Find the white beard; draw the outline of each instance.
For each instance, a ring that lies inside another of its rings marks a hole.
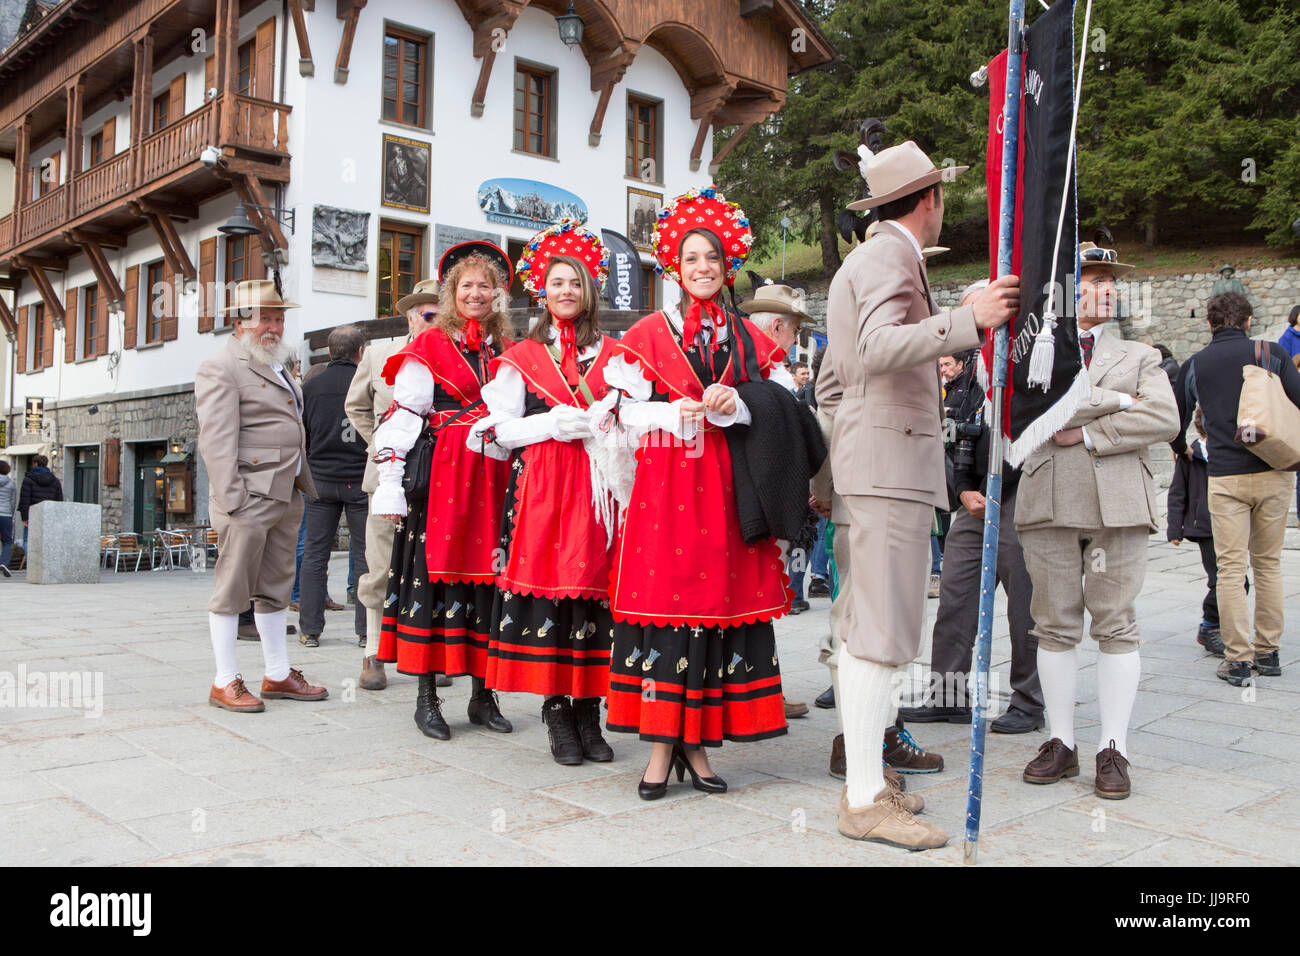
[[[269,366],[283,365],[292,353],[292,351],[281,339],[272,347],[265,347],[260,340],[249,339],[248,346],[250,352],[255,359]]]

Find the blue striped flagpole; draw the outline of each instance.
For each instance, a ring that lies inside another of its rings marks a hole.
[[[992,384],[990,453],[987,480],[978,630],[975,652],[975,694],[972,709],[969,781],[964,850],[964,863],[977,863],[981,807],[991,651],[991,636],[997,580],[996,573],[1001,513],[1003,457],[1004,453],[1003,408],[1008,364],[1010,323],[997,327],[994,337],[994,359],[990,379]],[[1020,92],[1023,54],[1024,0],[1010,0],[1006,95],[1003,114],[1004,122],[997,276],[1008,275],[1012,270],[1015,212],[1018,182],[1018,150],[1021,127]]]

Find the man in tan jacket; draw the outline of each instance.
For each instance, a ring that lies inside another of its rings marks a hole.
[[[1157,350],[1109,331],[1104,323],[1116,314],[1116,277],[1133,268],[1117,261],[1114,251],[1082,243],[1078,323],[1080,344],[1090,380],[1090,395],[1063,429],[1027,457],[1022,467],[1015,522],[1033,587],[1031,610],[1039,645],[1037,657],[1050,738],[1022,774],[1026,783],[1049,784],[1080,773],[1073,729],[1078,658],[1085,608],[1091,617],[1091,635],[1099,647],[1097,675],[1101,729],[1097,752],[1096,795],[1119,800],[1130,794],[1125,738],[1141,672],[1135,602],[1143,584],[1149,536],[1159,524],[1148,446],[1175,438],[1179,421],[1174,395]]]
[[[839,830],[846,836],[920,850],[944,845],[948,835],[912,816],[923,807],[919,798],[885,783],[879,746],[896,707],[895,670],[915,658],[921,638],[929,570],[929,534],[934,508],[948,504],[941,429],[942,412],[938,356],[979,345],[982,330],[1007,323],[1018,308],[1018,278],[1008,275],[991,284],[972,305],[939,313],[930,295],[922,249],[937,244],[944,213],[942,173],[912,141],[866,156],[862,165],[872,197],[850,204],[854,209],[878,207],[882,228],[848,255],[832,282],[828,302],[828,351],[823,364],[843,386],[842,400],[834,415],[831,455],[834,485],[848,509],[854,569],[839,662],[839,698],[845,737],[847,784],[839,806]]]
[[[362,487],[371,496],[378,487],[377,467],[374,462],[373,431],[393,403],[393,387],[383,379],[383,370],[388,358],[422,332],[430,328],[438,307],[438,283],[432,279],[416,283],[412,292],[397,302],[398,311],[404,314],[408,323],[408,337],[389,343],[368,345],[364,351],[345,401],[345,414],[367,446],[368,457]],[[379,643],[384,600],[388,591],[388,582],[396,525],[387,520],[369,520],[366,525],[366,559],[369,571],[358,580],[357,598],[366,608],[367,617],[365,654],[359,685],[366,690],[382,690],[388,685],[384,665],[375,659]]]
[[[199,429],[199,449],[208,472],[210,488],[209,517],[218,536],[218,554],[209,609],[209,625],[217,672],[209,699],[211,705],[238,712],[263,712],[263,701],[248,691],[236,665],[237,616],[253,602],[265,665],[261,696],[268,699],[321,700],[329,696],[326,688],[310,685],[299,670],[289,668],[286,646],[286,611],[293,582],[297,535],[304,504],[299,492],[316,495],[306,462],[301,393],[283,365],[289,353],[282,342],[285,309],[298,306],[284,302],[270,280],[239,283],[231,309],[236,323],[224,349],[201,364],[196,374],[195,397]]]

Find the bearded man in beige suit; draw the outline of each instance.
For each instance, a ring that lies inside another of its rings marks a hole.
[[[239,283],[229,313],[236,323],[224,349],[199,365],[194,386],[199,432],[198,445],[208,473],[210,489],[209,514],[218,538],[218,557],[214,570],[213,593],[208,606],[210,635],[216,663],[216,676],[208,698],[211,705],[238,712],[263,712],[263,701],[248,691],[235,665],[238,616],[252,601],[266,667],[260,695],[266,699],[325,700],[327,689],[307,683],[301,671],[289,667],[286,646],[286,616],[293,583],[298,530],[304,506],[299,490],[314,497],[316,493],[306,461],[305,436],[301,418],[302,393],[284,366],[289,353],[282,341],[285,309],[298,307],[283,300],[271,280]]]
[[[897,707],[894,691],[896,669],[916,658],[922,634],[930,558],[929,534],[934,508],[948,505],[941,428],[942,411],[938,357],[979,345],[982,331],[1008,322],[1018,307],[1018,279],[1011,275],[994,281],[971,305],[940,313],[930,295],[922,248],[938,243],[944,211],[942,178],[959,174],[966,166],[940,171],[913,142],[864,156],[863,169],[872,197],[852,204],[850,209],[877,208],[882,227],[848,255],[829,288],[828,349],[824,362],[844,391],[834,418],[831,451],[833,482],[849,513],[853,574],[839,658],[839,696],[845,740],[847,784],[839,805],[839,830],[845,836],[915,849],[943,846],[948,835],[912,815],[924,808],[920,798],[885,782],[879,743]]]
[[[1180,429],[1177,405],[1159,353],[1148,345],[1123,339],[1104,325],[1116,312],[1116,277],[1134,268],[1118,262],[1114,251],[1082,243],[1078,322],[1080,346],[1090,378],[1090,394],[1067,425],[1027,458],[1022,467],[1015,522],[1033,587],[1031,610],[1038,643],[1037,660],[1050,738],[1022,774],[1026,783],[1047,784],[1080,774],[1074,731],[1078,645],[1082,641],[1084,609],[1091,615],[1091,637],[1099,643],[1097,675],[1101,729],[1096,761],[1095,793],[1102,798],[1123,799],[1131,792],[1125,739],[1140,677],[1139,634],[1134,604],[1143,584],[1149,536],[1159,524],[1148,446],[1172,440]]]
[[[367,444],[368,459],[363,480],[363,490],[372,496],[378,487],[377,467],[374,462],[373,432],[393,402],[393,387],[383,379],[383,370],[388,358],[432,325],[437,313],[438,283],[434,280],[425,280],[416,284],[411,293],[396,302],[397,310],[407,318],[409,335],[404,339],[382,345],[369,345],[364,351],[345,401],[345,413],[357,432]],[[388,592],[388,583],[396,526],[392,521],[374,520],[366,524],[366,558],[369,571],[358,580],[357,598],[367,609],[366,646],[359,686],[368,690],[382,690],[388,685],[384,665],[375,659],[380,637],[384,601]],[[451,685],[451,679],[439,674],[439,686]]]

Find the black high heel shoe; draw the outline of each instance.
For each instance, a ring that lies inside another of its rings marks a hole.
[[[689,772],[692,779],[692,784],[695,789],[707,793],[725,793],[728,789],[728,784],[718,776],[701,777],[691,764],[682,746],[679,744],[674,746],[673,759],[679,782],[684,781],[685,772]]]
[[[671,762],[664,780],[658,783],[649,783],[643,777],[638,786],[637,791],[640,798],[647,801],[661,799],[666,793],[668,780],[671,775],[673,763]]]

